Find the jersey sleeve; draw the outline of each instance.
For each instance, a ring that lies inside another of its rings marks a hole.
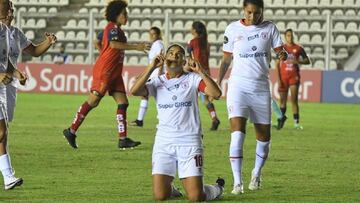
[[[228,26],[225,31],[224,36],[223,47],[223,51],[229,53],[233,53],[234,44],[234,40],[231,32],[231,28],[232,27]]]
[[[273,24],[273,27],[271,33],[271,45],[273,49],[283,46],[283,43],[281,38],[280,33],[275,24]]]
[[[205,85],[205,83],[202,79],[199,84],[198,89],[199,91],[205,94],[206,83]]]
[[[151,96],[156,97],[157,93],[156,88],[156,78],[150,78],[146,83],[146,88],[148,92],[148,96]]]
[[[17,29],[17,32],[18,34],[20,47],[22,50],[26,48],[31,44],[32,44],[32,43],[20,29]]]
[[[192,74],[193,86],[196,90],[201,92],[200,89],[202,78],[200,77],[201,76],[195,73],[190,73]],[[203,87],[204,89],[206,88],[204,87]]]
[[[119,41],[119,31],[117,27],[113,25],[114,26],[111,26],[107,28],[108,30],[108,34],[107,38],[108,42],[113,41]]]
[[[303,59],[307,58],[307,55],[304,49],[302,48],[304,47],[300,47],[300,57]]]
[[[102,31],[100,31],[97,36],[97,40],[100,41],[102,41],[103,36],[104,32]]]
[[[194,48],[193,45],[193,40],[190,40],[187,44],[187,49],[188,55],[192,56],[191,55],[192,53]]]

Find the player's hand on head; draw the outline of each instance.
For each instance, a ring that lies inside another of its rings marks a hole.
[[[154,68],[162,67],[164,65],[165,57],[163,53],[159,54],[152,62],[151,67]]]

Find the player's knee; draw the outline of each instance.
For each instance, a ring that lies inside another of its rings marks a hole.
[[[204,195],[202,191],[195,191],[188,194],[188,200],[191,202],[199,202],[204,201]]]
[[[6,129],[0,129],[0,141],[1,143],[6,140],[7,134],[7,133]]]
[[[129,105],[130,104],[118,104],[118,109],[120,110],[122,110],[126,111]]]
[[[154,191],[154,199],[157,201],[164,201],[170,198],[170,195],[165,192],[158,191]]]

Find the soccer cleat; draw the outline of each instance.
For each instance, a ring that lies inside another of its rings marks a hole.
[[[79,148],[78,147],[76,143],[76,135],[70,132],[70,131],[69,127],[67,130],[66,128],[63,132],[64,137],[66,138],[70,146],[74,148],[75,149]]]
[[[284,125],[286,120],[287,120],[287,117],[284,115],[282,118],[277,120],[278,122],[277,126],[277,130],[278,130],[282,129]]]
[[[218,177],[216,181],[216,185],[214,186],[218,186],[220,190],[220,194],[215,198],[218,199],[219,199],[223,193],[224,191],[225,184],[225,180],[223,179],[224,178]]]
[[[171,198],[176,198],[183,197],[183,195],[178,188],[176,188],[173,184],[172,186],[172,190],[170,199]]]
[[[141,120],[134,120],[136,121],[133,121],[129,124],[132,126],[143,127],[143,121]]]
[[[231,193],[235,195],[243,194],[244,192],[243,184],[242,183],[240,184],[235,185]]]
[[[129,149],[129,148],[131,149],[135,147],[136,147],[142,143],[138,141],[134,141],[131,139],[126,137],[125,139],[119,139],[118,147],[121,149],[126,150],[124,149]]]
[[[23,183],[23,179],[21,178],[17,178],[13,176],[12,176],[7,179],[9,180],[5,182],[5,190],[10,190],[18,186],[21,186]]]
[[[251,180],[249,184],[249,190],[256,190],[260,189],[261,185],[261,178],[259,177],[254,176],[253,171],[252,173]]]
[[[220,124],[220,121],[217,119],[212,122],[212,127],[209,129],[212,131],[216,131],[218,128]]]
[[[303,126],[302,126],[299,124],[294,124],[294,128],[297,130],[303,130]]]

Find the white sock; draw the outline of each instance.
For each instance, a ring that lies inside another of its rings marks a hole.
[[[204,192],[206,196],[206,197],[205,201],[210,201],[215,199],[221,195],[222,193],[222,191],[220,187],[216,185],[204,185]]]
[[[242,177],[242,170],[243,150],[243,146],[245,138],[245,134],[239,131],[234,131],[231,135],[231,140],[229,154],[230,161],[233,174],[234,184],[234,186],[241,184],[242,180],[241,175]]]
[[[8,178],[8,177],[12,177],[12,175],[13,175],[11,166],[10,161],[8,154],[5,154],[0,156],[0,169],[2,174],[4,178],[4,181],[5,183]]]
[[[270,141],[266,142],[264,142],[257,140],[256,150],[255,167],[252,175],[253,175],[256,177],[260,177],[261,173],[261,170],[265,163],[269,153],[269,149]]]
[[[144,99],[142,99],[140,103],[139,112],[138,111],[138,116],[137,120],[141,121],[143,120],[148,107],[148,100]]]

